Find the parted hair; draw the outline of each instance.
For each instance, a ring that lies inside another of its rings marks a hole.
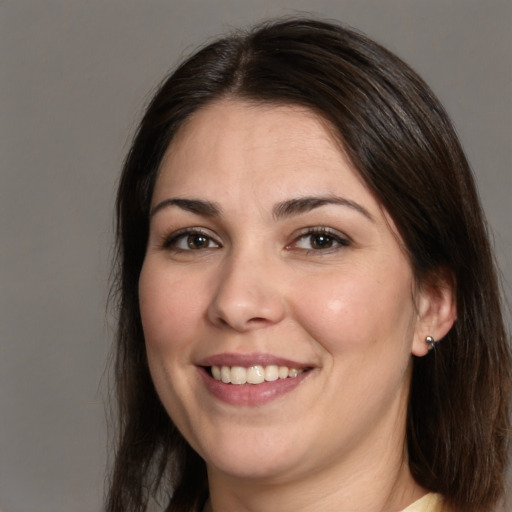
[[[227,35],[205,46],[185,61],[163,82],[146,109],[123,167],[117,195],[117,271],[114,285],[118,322],[114,364],[117,403],[117,439],[106,504],[107,512],[147,511],[149,502],[157,497],[167,512],[199,511],[208,493],[205,463],[181,436],[161,404],[151,380],[147,362],[138,299],[138,282],[147,244],[152,193],[162,157],[182,124],[195,112],[215,100],[233,98],[268,104],[292,104],[308,107],[324,117],[335,130],[342,145],[366,185],[395,222],[418,283],[434,282],[439,274],[449,275],[455,289],[457,320],[445,338],[425,357],[414,358],[407,421],[408,462],[414,479],[425,488],[443,494],[454,511],[489,512],[503,494],[510,425],[511,360],[509,342],[503,323],[499,284],[488,231],[468,162],[445,110],[424,81],[398,57],[360,33],[337,24],[316,20],[296,18],[267,22],[252,29]]]

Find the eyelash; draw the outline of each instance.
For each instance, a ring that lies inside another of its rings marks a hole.
[[[221,247],[221,244],[217,241],[207,232],[198,228],[185,228],[165,237],[163,244],[163,248],[167,250],[172,250],[176,252],[198,251],[202,249],[208,249]],[[208,244],[212,242],[217,245],[214,247],[207,247],[194,249],[190,247],[186,249],[178,247],[178,243],[181,239],[185,240],[195,236],[207,238]]]
[[[314,228],[308,228],[301,233],[291,244],[287,245],[287,249],[292,249],[297,246],[298,242],[309,238],[311,243],[313,237],[321,235],[325,236],[328,243],[335,244],[327,247],[311,248],[302,250],[307,251],[307,254],[311,253],[332,252],[351,245],[351,241],[347,236],[327,227],[316,227]]]
[[[307,254],[312,253],[332,252],[351,245],[351,240],[346,236],[330,228],[318,226],[320,227],[307,228],[289,244],[285,247],[288,251],[296,248],[306,251]],[[170,250],[177,252],[200,251],[206,249],[214,249],[222,247],[221,243],[219,242],[206,231],[198,228],[185,228],[165,237],[162,246],[165,250]],[[297,247],[300,241],[305,240],[309,238],[311,243],[312,237],[323,235],[328,246],[322,247],[301,248]],[[200,247],[194,248],[190,247],[190,238],[195,236],[203,237],[209,245],[206,247]],[[178,246],[181,238],[188,245],[187,249]],[[215,245],[212,247],[208,246],[213,242]]]

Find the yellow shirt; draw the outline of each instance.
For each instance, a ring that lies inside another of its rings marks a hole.
[[[433,493],[429,493],[424,496],[406,508],[401,512],[443,512],[443,503],[442,497],[438,494]]]

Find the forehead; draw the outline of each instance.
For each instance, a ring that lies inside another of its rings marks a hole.
[[[274,135],[281,137],[287,133],[287,143],[294,145],[298,143],[303,144],[308,140],[321,138],[330,144],[337,147],[339,151],[344,151],[336,129],[325,117],[312,108],[296,104],[264,102],[234,98],[225,98],[207,104],[190,115],[180,128],[169,147],[169,153],[173,153],[173,148],[185,144],[194,137],[208,135],[209,139],[219,133],[208,131],[215,126],[224,131],[223,136],[231,130],[244,135],[252,134],[256,139]],[[282,131],[284,125],[287,130]]]
[[[222,100],[208,105],[191,116],[178,132],[167,150],[160,167],[156,193],[161,186],[178,191],[200,186],[204,190],[206,183],[213,192],[222,181],[223,186],[240,187],[242,183],[248,186],[255,183],[266,182],[269,186],[286,188],[293,185],[299,189],[315,180],[318,186],[328,189],[334,186],[356,184],[365,188],[358,173],[346,154],[334,127],[321,116],[312,110],[302,106],[253,103],[239,100]]]

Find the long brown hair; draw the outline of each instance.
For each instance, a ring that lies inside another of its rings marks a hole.
[[[118,190],[117,207],[118,265],[117,286],[119,315],[115,368],[119,409],[119,434],[107,505],[108,512],[145,511],[150,497],[160,495],[169,511],[197,511],[208,494],[205,462],[191,449],[174,426],[157,397],[148,370],[138,302],[138,281],[148,239],[149,209],[155,179],[162,157],[177,131],[191,114],[217,98],[232,97],[267,103],[304,105],[323,115],[334,126],[343,145],[363,180],[393,219],[404,242],[418,283],[433,279],[441,271],[450,273],[456,286],[457,322],[442,342],[425,357],[414,359],[407,427],[409,466],[416,481],[426,488],[443,494],[454,509],[469,512],[487,512],[502,494],[509,431],[510,353],[501,313],[500,294],[487,229],[466,157],[443,107],[422,79],[397,57],[363,35],[333,24],[303,18],[266,23],[246,33],[235,33],[208,45],[186,61],[163,83],[147,109],[125,163]]]

